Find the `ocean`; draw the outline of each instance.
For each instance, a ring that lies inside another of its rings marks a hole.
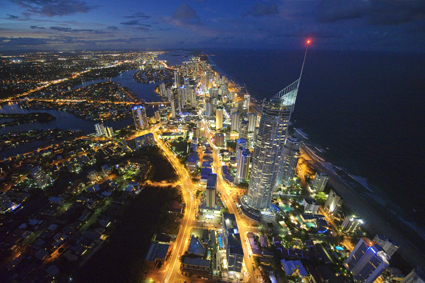
[[[425,122],[423,110],[425,109],[425,55],[410,53],[389,53],[342,51],[319,51],[309,48],[294,113],[291,119],[293,127],[305,133],[308,139],[306,143],[319,149],[317,153],[327,161],[341,168],[371,191],[370,196],[378,198],[381,204],[395,212],[404,219],[425,229],[425,224],[422,218],[425,213],[425,190],[422,184],[422,174],[424,170],[425,146]],[[247,89],[249,94],[258,100],[269,98],[298,78],[304,54],[304,50],[206,50],[215,69]]]

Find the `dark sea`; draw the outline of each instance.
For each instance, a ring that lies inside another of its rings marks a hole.
[[[308,52],[294,113],[292,117],[293,127],[300,129],[307,135],[309,144],[320,149],[317,153],[327,161],[341,168],[373,192],[369,196],[379,198],[385,207],[397,211],[407,221],[425,228],[423,217],[425,213],[425,187],[423,183],[425,156],[425,54],[339,51],[317,51],[311,48]],[[299,77],[304,50],[205,50],[214,68],[242,86],[254,97],[259,100],[271,97]]]

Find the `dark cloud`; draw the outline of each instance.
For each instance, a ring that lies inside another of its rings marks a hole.
[[[397,1],[375,1],[377,0],[371,2],[370,11],[368,17],[368,21],[370,24],[383,25],[397,25],[407,23],[415,20],[420,19],[424,20],[425,16],[425,1],[421,0]]]
[[[148,19],[151,17],[141,12],[139,12],[132,15],[128,16],[125,16],[125,18],[135,19],[137,18],[144,19]]]
[[[41,38],[30,38],[24,37],[14,38],[0,37],[0,45],[3,47],[11,48],[12,47],[21,47],[39,45],[45,45],[49,43],[47,39]]]
[[[234,38],[234,36],[230,36],[228,37],[224,37],[223,40],[235,39]]]
[[[61,32],[72,33],[87,32],[99,34],[103,34],[104,32],[98,30],[88,29],[73,29],[68,27],[64,27],[52,26],[50,28],[51,30],[55,30]]]
[[[200,18],[197,15],[195,10],[190,7],[187,3],[183,3],[182,5],[178,7],[172,16],[172,18],[178,21],[185,23],[196,23],[200,22]]]
[[[369,6],[368,2],[361,0],[322,0],[319,4],[317,12],[317,17],[319,21],[324,23],[340,21],[341,20],[359,18],[365,16],[369,10]]]
[[[69,15],[77,13],[85,13],[97,7],[95,6],[89,6],[86,2],[74,0],[12,0],[13,3],[15,3],[26,10],[26,15],[31,14],[41,14],[49,17],[58,16],[62,16]]]
[[[20,18],[19,16],[9,14],[5,14],[7,15],[7,18],[5,19],[12,20],[16,20]]]
[[[317,11],[317,18],[319,22],[328,23],[349,19],[361,18],[365,17],[368,23],[374,25],[398,25],[425,18],[425,0],[419,0],[394,1],[374,0],[369,1],[359,0],[322,0],[319,5]]]
[[[148,32],[149,30],[149,28],[141,26],[139,27],[135,27],[131,29],[139,31]]]
[[[115,26],[108,26],[107,29],[112,30],[116,30],[119,28]]]
[[[262,16],[278,14],[278,9],[275,3],[262,3],[258,2],[251,7],[248,12],[247,12],[242,16],[262,17]]]
[[[44,27],[34,26],[30,26],[31,29],[46,29]]]

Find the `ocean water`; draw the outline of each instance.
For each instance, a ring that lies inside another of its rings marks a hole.
[[[425,114],[425,55],[413,54],[340,51],[317,51],[311,48],[308,54],[295,108],[292,118],[293,126],[307,135],[309,144],[320,149],[317,153],[327,161],[341,168],[361,183],[368,187],[371,197],[375,197],[387,208],[395,211],[405,219],[425,228],[422,217],[425,213],[425,191],[422,178],[425,167]],[[246,88],[251,95],[258,99],[269,98],[299,77],[304,50],[205,50],[215,68]]]

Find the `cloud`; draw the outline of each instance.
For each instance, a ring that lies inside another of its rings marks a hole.
[[[128,16],[125,16],[125,18],[135,19],[138,18],[144,19],[148,19],[151,17],[141,12],[139,12],[132,15]]]
[[[5,14],[7,15],[7,18],[5,19],[12,20],[16,20],[20,18],[19,16],[9,14]]]
[[[46,29],[44,27],[34,26],[30,26],[31,29]]]
[[[52,26],[50,28],[51,30],[55,30],[61,32],[72,33],[87,32],[99,34],[105,33],[103,32],[98,30],[88,29],[73,29],[68,27],[64,27]]]
[[[368,23],[376,25],[397,25],[407,23],[419,19],[425,20],[425,1],[421,0],[399,1],[381,1],[371,1],[370,11],[368,15]]]
[[[148,30],[150,29],[142,26],[140,26],[138,27],[131,28],[134,30],[146,32],[150,31]]]
[[[262,3],[258,2],[252,6],[249,10],[249,11],[242,15],[245,16],[260,17],[270,15],[278,14],[278,9],[275,3]]]
[[[319,22],[328,23],[349,19],[361,18],[365,17],[370,25],[398,25],[414,21],[418,19],[424,19],[425,15],[425,1],[421,0],[392,1],[376,0],[368,1],[360,0],[322,0],[319,5],[317,11],[317,18]]]
[[[138,20],[131,20],[126,22],[122,22],[119,24],[130,26],[134,25],[138,25],[140,24]]]
[[[172,19],[176,20],[181,23],[187,23],[192,24],[199,23],[200,19],[197,15],[195,10],[190,7],[187,3],[183,3],[182,5],[178,7],[172,16]]]
[[[360,0],[322,0],[319,4],[317,12],[317,17],[319,21],[323,23],[336,22],[341,20],[359,18],[365,16],[369,9],[369,5],[366,1]]]
[[[116,30],[119,28],[115,26],[108,26],[107,29],[110,30]]]
[[[25,14],[39,14],[44,15],[49,17],[58,16],[64,16],[79,13],[86,13],[98,6],[89,6],[86,2],[75,0],[12,0],[12,2],[27,10]]]
[[[14,38],[0,37],[0,40],[2,47],[9,47],[7,48],[14,47],[30,46],[41,45],[45,45],[49,43],[47,39],[43,38],[34,38],[22,37]]]

